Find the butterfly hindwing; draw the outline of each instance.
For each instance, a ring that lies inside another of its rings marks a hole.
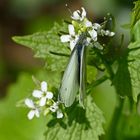
[[[79,81],[80,83],[79,90],[79,102],[84,108],[84,100],[85,92],[86,78],[86,46],[82,46],[80,58],[80,74],[79,72],[80,76],[80,77]]]

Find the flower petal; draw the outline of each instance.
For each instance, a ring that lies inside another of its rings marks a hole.
[[[59,111],[58,109],[57,113],[57,117],[58,119],[63,118],[63,114],[60,109]]]
[[[89,45],[91,41],[91,38],[87,37],[86,42],[87,40],[86,45]]]
[[[56,109],[51,106],[49,109],[51,110],[49,111],[56,112]]]
[[[46,97],[42,97],[40,100],[39,104],[40,106],[44,106],[46,103]]]
[[[48,91],[47,90],[47,82],[43,81],[42,83],[41,81],[41,90],[44,92]]]
[[[85,24],[86,27],[92,27],[92,22],[91,22],[88,20],[86,20],[84,24]]]
[[[40,114],[38,109],[36,109],[35,111],[35,115],[38,119],[40,116]]]
[[[69,42],[70,40],[70,35],[63,35],[60,37],[61,41],[62,42]]]
[[[75,36],[75,30],[73,25],[71,24],[69,25],[68,26],[69,33],[71,36]]]
[[[27,115],[29,120],[33,119],[34,115],[35,115],[35,111],[33,110],[32,110],[27,114],[29,115]]]
[[[80,11],[78,10],[76,11],[74,11],[72,16],[70,17],[75,20],[80,20],[81,16],[80,18]]]
[[[82,8],[82,15],[81,20],[83,20],[86,16],[86,12],[84,8],[82,6],[81,10]]]
[[[70,46],[71,52],[73,50],[76,44],[75,40],[71,40],[70,42]]]
[[[114,32],[110,32],[110,35],[108,36],[112,36],[111,37],[115,35],[115,33]]]
[[[93,29],[89,31],[88,31],[91,37],[94,41],[97,41],[97,32]]]
[[[106,30],[105,33],[106,36],[109,36],[110,32],[109,30]]]
[[[93,25],[94,29],[98,30],[99,29],[101,28],[101,25],[97,23],[94,23]]]
[[[101,35],[104,36],[106,32],[105,30],[101,29]]]
[[[53,97],[53,93],[51,92],[47,92],[46,98],[48,99],[52,99]]]
[[[80,36],[76,35],[74,40],[73,38],[70,42],[70,46],[71,52],[73,50],[79,38],[79,37]]]
[[[58,103],[54,103],[51,107],[50,105],[50,109],[52,112],[56,112],[58,108]]]
[[[28,107],[33,109],[34,108],[35,108],[33,101],[31,99],[27,98],[26,100],[25,98],[25,103]]]
[[[37,98],[41,98],[43,94],[43,92],[39,90],[34,90],[32,94],[33,96]]]

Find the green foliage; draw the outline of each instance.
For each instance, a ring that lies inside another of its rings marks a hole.
[[[140,0],[137,1],[133,3],[135,4],[135,5],[132,12],[131,19],[131,26],[133,27],[135,24],[140,18]]]
[[[126,56],[125,54],[123,58],[122,56],[118,61],[119,64],[118,69],[113,80],[113,83],[115,87],[118,94],[123,97],[126,96],[132,97],[132,88],[130,74],[128,68],[127,54]]]
[[[132,33],[134,41],[136,41],[140,40],[140,21],[139,19],[133,27],[132,32]]]
[[[0,101],[0,139],[3,140],[44,140],[44,136],[43,135],[42,130],[44,130],[46,126],[45,124],[46,122],[44,118],[37,119],[31,120],[33,121],[28,121],[27,117],[27,110],[19,108],[16,107],[16,103],[20,100],[24,98],[29,95],[30,90],[32,90],[34,86],[31,78],[31,75],[24,73],[20,75],[16,83],[12,85],[11,86],[8,91],[8,97]]]
[[[132,109],[130,111],[129,105],[130,107],[129,101],[127,100],[125,100],[125,102],[121,115],[118,126],[117,131],[117,139],[120,140],[139,140],[140,138],[140,125],[138,125],[140,122],[140,117],[137,112],[136,109],[136,104],[134,104]]]
[[[129,53],[129,61],[130,59],[129,65],[129,69],[131,77],[132,86],[133,90],[133,97],[136,102],[137,100],[137,96],[138,96],[140,92],[140,87],[139,89],[140,85],[140,68],[139,70],[140,66],[140,50],[138,49],[139,50],[134,50]],[[129,46],[129,48],[135,49],[136,48],[140,46],[140,44],[139,44],[140,42],[135,42],[133,44],[132,42]]]
[[[93,67],[94,66],[87,65],[87,82],[90,84],[94,81],[96,80],[97,71],[98,70]]]
[[[140,93],[140,88],[139,90],[140,84],[140,68],[139,70],[140,66],[140,20],[138,21],[137,22],[132,29],[133,37],[133,41],[135,42],[131,42],[128,47],[130,50],[128,58],[130,60],[129,65],[129,69],[131,77],[132,84],[133,90],[133,97],[135,101],[137,101],[137,97]]]
[[[46,140],[59,140],[63,138],[65,140],[87,140],[85,139],[92,140],[99,140],[99,136],[102,134],[104,134],[104,129],[103,131],[102,123],[104,123],[104,119],[103,115],[101,111],[95,104],[93,101],[91,96],[90,95],[87,97],[87,101],[86,110],[82,109],[84,108],[79,107],[78,103],[76,103],[72,106],[66,110],[67,115],[64,119],[59,121],[54,119],[49,122],[47,126],[48,126],[45,134],[46,138]]]
[[[104,123],[104,118],[101,111],[95,104],[92,100],[91,96],[87,96],[87,103],[86,110],[84,110],[80,107],[79,107],[77,103],[75,104],[70,108],[66,109],[66,113],[67,115],[64,119],[60,120],[54,120],[54,119],[49,121],[49,117],[48,119],[49,123],[48,122],[47,130],[45,134],[46,138],[46,140],[50,140],[61,139],[63,135],[64,138],[65,136],[65,140],[69,139],[76,140],[93,139],[97,140],[100,135],[104,133],[104,132],[102,125],[103,121]],[[25,36],[21,37],[13,37],[13,40],[18,43],[22,45],[26,46],[32,49],[35,53],[35,57],[41,58],[47,61],[47,69],[51,70],[52,71],[47,71],[48,75],[48,78],[47,76],[43,74],[43,79],[45,76],[46,81],[53,87],[50,88],[56,87],[54,88],[59,88],[60,79],[61,75],[60,72],[63,71],[66,66],[66,65],[68,58],[68,51],[67,46],[61,43],[58,35],[58,31],[66,31],[65,23],[64,25],[63,23],[63,27],[57,24],[55,24],[53,28],[48,32],[39,32],[32,35]],[[88,77],[89,77],[88,82],[91,83],[94,79],[95,81],[95,76],[97,72],[91,67],[93,66],[89,66],[88,69],[89,74]],[[53,79],[52,77],[51,75],[53,75]]]
[[[68,55],[68,51],[67,47],[63,42],[62,44],[58,35],[59,31],[65,31],[67,32],[66,28],[66,24],[64,23],[61,25],[55,23],[53,28],[50,31],[46,32],[47,31],[35,33],[31,35],[23,36],[17,36],[13,37],[13,39],[15,42],[30,48],[35,52],[35,57],[44,59],[46,62],[47,60],[46,65],[47,69],[51,69],[52,71],[56,71],[60,72],[63,71],[66,66],[66,63],[68,59],[68,57],[66,57]],[[66,56],[63,56],[63,54],[66,55]]]
[[[88,56],[88,60],[87,73],[87,80],[89,88],[87,91],[91,92],[94,86],[96,86],[102,82],[109,78],[116,89],[116,91],[121,97],[128,96],[131,102],[131,96],[137,102],[138,95],[140,94],[140,41],[140,0],[138,0],[135,4],[132,15],[131,23],[126,27],[129,28],[131,24],[131,41],[127,48],[123,48],[123,37],[122,39],[121,46],[118,50],[113,48],[112,45],[108,45],[102,46],[103,50],[97,49],[99,48],[94,42],[93,53]],[[63,119],[54,119],[54,117],[47,116],[47,126],[45,134],[45,140],[59,140],[63,138],[65,140],[99,140],[99,136],[105,133],[104,132],[102,125],[104,123],[104,119],[103,115],[101,111],[96,105],[93,101],[91,95],[86,96],[87,101],[85,106],[85,110],[79,106],[78,102],[76,102],[70,107],[65,109],[65,115]],[[48,75],[43,73],[42,79],[46,81],[52,86],[48,88],[54,89],[59,88],[61,75],[60,73],[64,71],[67,64],[68,60],[69,53],[66,45],[60,41],[58,34],[61,31],[67,32],[66,24],[63,23],[62,26],[56,23],[53,28],[49,31],[39,32],[34,34],[21,37],[13,37],[14,41],[20,44],[28,47],[32,49],[35,53],[35,57],[41,58],[46,61],[47,71]],[[139,126],[135,127],[139,122],[139,117],[134,109],[128,114],[122,114],[123,104],[124,100],[120,100],[120,105],[115,109],[114,113],[109,130],[109,134],[111,135],[110,140],[114,137],[120,140],[126,139],[137,136],[139,137]],[[37,124],[37,126],[31,131],[31,136],[25,133],[25,140],[28,135],[30,139],[41,139],[37,137],[38,132],[42,131],[44,127],[40,128],[41,124]],[[23,91],[31,86],[28,81],[26,83],[26,77],[22,82],[26,86],[17,84],[14,90],[9,92],[16,93],[21,92],[23,87]],[[17,114],[16,119],[11,115],[21,126],[25,119],[20,120],[19,119]],[[0,118],[2,120],[0,126],[5,125],[3,120],[8,118],[7,113],[5,118]],[[7,122],[6,126],[17,126],[8,121]],[[117,70],[115,70],[114,64],[117,60],[118,64]],[[100,71],[100,78],[96,81],[98,70]],[[21,115],[25,118],[25,114],[20,113],[20,119]],[[0,104],[0,108],[4,108],[4,105]],[[120,52],[126,49],[125,53]],[[122,128],[125,132],[121,132]],[[2,137],[2,139],[6,139],[6,137]],[[122,53],[121,56],[117,53]],[[14,114],[19,112],[14,111]],[[18,140],[21,137],[17,137]],[[34,136],[32,133],[34,131]],[[130,108],[127,110],[130,111]],[[103,39],[103,41],[107,39]],[[66,95],[64,91],[64,95]],[[9,103],[7,107],[8,109]],[[14,127],[12,131],[15,129]],[[23,130],[24,128],[20,129]],[[116,71],[116,73],[113,72]]]
[[[47,130],[45,134],[46,140],[48,139],[50,140],[61,139],[64,134],[65,134],[65,140],[69,139],[76,140],[80,140],[88,138],[89,140],[93,138],[96,140],[98,140],[98,136],[99,136],[104,133],[102,125],[104,123],[104,119],[103,115],[101,111],[95,104],[93,101],[91,96],[87,96],[87,106],[86,110],[85,110],[78,106],[78,103],[76,103],[70,108],[66,109],[67,116],[61,120],[55,119],[57,120],[51,120],[50,115],[49,117],[48,115],[46,120],[44,117],[30,121],[28,121],[27,116],[28,111],[25,109],[18,108],[16,107],[16,103],[27,96],[31,93],[35,86],[31,78],[31,75],[24,73],[19,76],[19,77],[17,82],[10,87],[8,92],[9,96],[4,100],[0,102],[0,128],[1,130],[0,139],[5,140],[10,139],[19,140],[17,139],[24,140],[28,140],[32,139],[37,140],[42,140],[44,139],[43,132],[46,128]],[[34,75],[40,80],[45,80],[52,85],[57,86],[58,81],[57,77],[56,80],[51,78],[54,73],[48,71],[46,76],[46,72],[42,71]],[[47,128],[46,127],[46,123],[49,122]],[[11,128],[9,129],[7,131],[7,128]]]

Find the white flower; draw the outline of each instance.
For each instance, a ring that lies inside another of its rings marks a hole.
[[[40,115],[38,108],[36,107],[35,106],[32,100],[28,98],[25,100],[25,105],[29,108],[31,109],[27,116],[28,116],[29,121],[30,120],[33,119],[34,116],[39,117]]]
[[[56,112],[57,116],[58,119],[63,118],[63,114],[61,110],[60,111],[58,104],[59,106],[59,102],[54,102],[52,106],[50,106],[50,111],[55,112]]]
[[[58,102],[54,102],[52,106],[50,106],[50,110],[53,112],[56,112],[57,111],[59,107],[58,106]]]
[[[113,32],[111,32],[107,35],[111,37],[115,35],[115,33]]]
[[[46,103],[47,99],[52,99],[53,97],[53,93],[48,91],[47,90],[47,84],[44,80],[42,83],[41,81],[41,90],[34,90],[32,94],[33,96],[40,99],[39,104],[40,106],[44,106]]]
[[[59,109],[57,112],[57,117],[58,119],[63,118],[63,114],[61,110]]]
[[[102,34],[100,35],[105,36],[103,35],[111,37],[115,35],[115,33],[108,30],[106,30],[102,29],[102,26],[100,24],[96,23],[94,23],[93,26],[96,31],[100,33],[98,34]]]
[[[97,41],[97,31],[93,30],[95,29],[93,27],[92,29],[88,31],[88,32],[90,36],[93,41]]]
[[[88,46],[90,44],[91,40],[91,39],[92,38],[88,37],[87,36],[85,45]]]
[[[105,36],[103,35],[111,37],[115,35],[115,33],[108,30],[103,30],[102,28],[101,33],[102,34],[100,35]]]
[[[60,38],[62,43],[63,42],[70,42],[70,47],[71,51],[72,51],[76,44],[78,39],[78,35],[75,34],[75,30],[73,25],[71,23],[68,27],[69,33],[69,35],[62,35]]]
[[[91,27],[92,27],[92,22],[88,21],[90,20],[86,20],[85,19],[84,24],[86,28]]]
[[[84,8],[82,6],[81,10],[82,8],[82,13],[78,10],[74,11],[72,16],[71,17],[72,19],[77,20],[83,21],[84,19],[85,17],[86,19],[86,12]]]
[[[97,23],[94,23],[93,26],[95,30],[97,30],[101,29],[101,25]]]

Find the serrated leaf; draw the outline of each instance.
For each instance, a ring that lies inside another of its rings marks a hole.
[[[46,64],[46,65],[48,69],[50,69],[53,71],[63,71],[66,66],[66,63],[68,59],[68,57],[64,56],[60,56],[55,54],[66,54],[68,55],[70,51],[66,48],[68,48],[66,44],[67,43],[61,43],[60,38],[58,35],[59,31],[65,31],[66,29],[66,24],[64,24],[64,22],[62,26],[56,23],[55,23],[53,28],[50,31],[38,32],[31,35],[21,36],[16,36],[12,38],[16,43],[23,45],[32,49],[35,53],[35,57],[41,58],[48,62]]]
[[[47,128],[45,135],[46,136],[46,140],[62,140],[60,139],[69,140],[99,140],[99,136],[105,133],[104,132],[102,125],[104,123],[104,119],[103,115],[101,111],[95,104],[93,101],[91,96],[89,95],[87,98],[87,105],[85,110],[77,105],[79,104],[77,103],[75,104],[71,107],[66,110],[68,117],[66,117],[58,122],[58,119],[57,121],[53,120],[52,121],[48,123]]]
[[[123,97],[125,96],[132,97],[132,88],[130,74],[128,68],[128,66],[127,55],[125,55],[119,59],[118,62],[119,64],[118,69],[113,80],[113,83],[118,94]]]
[[[132,86],[133,96],[134,101],[138,102],[137,101],[137,97],[140,93],[140,41],[135,41],[137,42],[130,43],[128,47],[128,48],[132,50],[129,52],[128,60],[130,61],[129,64],[129,68],[131,79]]]
[[[132,12],[131,19],[131,26],[133,27],[135,24],[140,18],[140,0],[137,1],[133,3],[135,4],[135,5]]]
[[[137,98],[140,93],[140,68],[139,70],[140,66],[140,1],[138,1],[135,3],[135,7],[133,13],[133,14],[137,14],[137,19],[135,19],[135,24],[133,25],[132,32],[134,42],[131,42],[128,47],[130,50],[128,58],[130,60],[129,65],[129,69],[131,77],[131,79],[133,90],[133,98],[135,102],[137,102]],[[139,14],[138,12],[139,10]]]
[[[135,42],[136,41],[140,40],[140,21],[139,19],[133,27],[132,32],[132,33],[134,37]]]

